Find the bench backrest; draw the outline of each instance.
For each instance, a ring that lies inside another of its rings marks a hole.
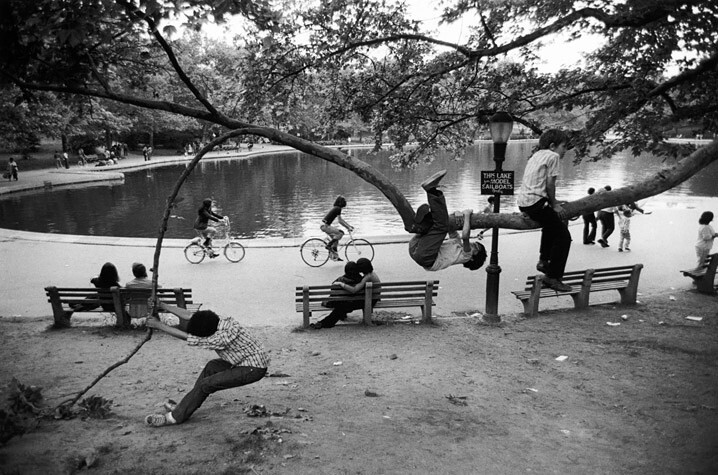
[[[582,285],[586,280],[592,283],[603,283],[623,281],[629,280],[634,273],[638,266],[642,267],[641,263],[634,265],[629,265],[606,268],[592,269],[577,271],[566,272],[562,280],[565,284],[573,286]],[[530,276],[526,279],[525,290],[531,290],[533,287],[535,276]]]
[[[409,281],[407,282],[382,282],[371,286],[372,294],[372,298],[380,298],[381,300],[414,299],[426,298],[427,292],[427,281]],[[297,304],[303,304],[306,300],[310,305],[315,304],[321,304],[321,302],[337,300],[346,301],[363,301],[365,298],[365,291],[361,291],[354,294],[348,292],[334,290],[334,296],[330,297],[332,293],[332,285],[317,285],[315,286],[297,286],[295,294]],[[433,297],[437,297],[438,291],[439,281],[428,281],[430,286],[430,292]]]
[[[123,303],[147,303],[151,293],[151,289],[145,288],[131,288],[113,287],[109,289],[87,288],[70,288],[46,287],[46,296],[53,298],[58,298],[60,302],[70,305],[78,303],[95,304],[109,304],[114,303],[115,296],[120,296]],[[159,288],[157,291],[158,298],[164,302],[176,304],[180,306],[183,304],[192,304],[192,293],[191,289],[176,288]]]

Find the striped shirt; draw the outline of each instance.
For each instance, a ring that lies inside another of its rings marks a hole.
[[[560,156],[556,153],[548,149],[542,149],[533,154],[528,161],[524,171],[523,177],[516,204],[520,207],[527,207],[533,205],[543,198],[548,198],[547,187],[547,182],[549,177],[556,177],[559,173],[559,160]]]
[[[230,318],[220,318],[217,330],[214,334],[208,337],[199,337],[192,335],[188,335],[187,342],[190,346],[197,346],[216,351],[220,358],[236,366],[248,366],[260,368],[267,368],[270,361],[261,344],[256,340],[237,322]]]

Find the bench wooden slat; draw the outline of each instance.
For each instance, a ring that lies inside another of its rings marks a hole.
[[[431,316],[431,307],[435,305],[434,299],[438,294],[439,281],[409,281],[405,282],[383,282],[375,286],[369,281],[363,291],[353,295],[349,294],[331,297],[332,285],[302,286],[296,287],[295,297],[296,311],[303,313],[303,327],[308,327],[312,311],[330,311],[331,309],[323,306],[321,302],[332,301],[364,301],[363,320],[365,324],[371,324],[372,307],[371,303],[378,295],[380,299],[373,308],[390,308],[419,306],[422,310],[422,322],[430,322]]]
[[[66,309],[81,312],[103,312],[102,305],[112,304],[116,310],[123,309],[115,312],[118,326],[126,326],[130,324],[129,318],[124,310],[125,305],[132,303],[146,303],[152,293],[151,289],[145,288],[130,288],[114,287],[110,289],[84,288],[69,287],[63,288],[51,286],[45,288],[46,294],[53,310],[53,316],[57,326],[67,326],[68,322],[65,316]],[[184,308],[190,305],[194,306],[191,289],[175,288],[158,288],[157,293],[159,300]],[[72,305],[78,304],[98,305],[100,307],[93,309],[73,309]]]
[[[530,316],[535,316],[538,312],[538,303],[541,298],[561,296],[569,296],[573,299],[575,308],[585,308],[589,303],[590,292],[617,290],[620,295],[622,304],[635,304],[637,294],[638,282],[643,264],[631,265],[566,272],[562,281],[572,287],[571,291],[565,292],[558,292],[552,289],[542,287],[542,275],[536,275],[527,278],[524,290],[511,292],[524,304],[524,313]]]

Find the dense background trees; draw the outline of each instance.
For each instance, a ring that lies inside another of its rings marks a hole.
[[[708,0],[628,0],[623,2],[554,0],[488,2],[456,0],[442,2],[443,22],[461,21],[468,32],[462,44],[449,44],[413,19],[404,3],[367,0],[298,1],[190,0],[179,2],[156,0],[6,0],[0,4],[0,85],[17,99],[1,106],[18,108],[17,117],[40,119],[25,109],[60,100],[65,108],[53,108],[70,127],[92,110],[90,122],[119,131],[134,127],[152,131],[170,127],[201,135],[237,129],[283,143],[350,169],[382,190],[407,222],[414,213],[398,190],[366,164],[315,142],[346,133],[350,125],[368,127],[377,144],[387,135],[395,146],[394,162],[409,167],[441,150],[460,152],[484,129],[489,117],[498,110],[508,110],[516,121],[536,133],[554,125],[572,129],[576,160],[608,158],[618,150],[649,151],[659,156],[684,154],[692,150],[673,148],[662,139],[679,124],[690,124],[708,137],[718,130],[718,3]],[[541,68],[542,43],[554,40],[552,48],[564,48],[571,40],[589,35],[597,44],[576,67],[548,72]],[[663,191],[718,158],[715,142],[682,163],[670,180],[657,179],[647,188],[636,187],[629,194],[636,199]],[[220,23],[233,15],[244,19],[231,41],[216,41],[198,34],[210,23]],[[620,197],[608,194],[596,199],[577,202],[571,211],[602,206]],[[499,216],[497,224],[507,227],[530,226],[518,216]],[[410,139],[419,141],[419,147],[404,147]],[[171,116],[184,117],[179,123],[171,123]]]

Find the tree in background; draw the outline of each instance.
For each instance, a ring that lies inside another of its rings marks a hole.
[[[680,155],[686,152],[663,142],[663,131],[677,122],[699,124],[707,134],[718,130],[716,86],[718,3],[708,0],[629,0],[625,2],[555,0],[487,2],[447,2],[442,18],[446,23],[460,19],[472,26],[464,44],[451,44],[435,38],[410,17],[403,4],[361,0],[285,4],[276,12],[269,1],[226,1],[98,0],[83,2],[8,0],[0,5],[1,73],[3,85],[12,84],[28,96],[47,91],[109,100],[142,109],[167,112],[282,143],[345,167],[376,186],[393,203],[408,228],[414,216],[410,204],[391,182],[366,163],[286,131],[300,120],[302,109],[319,121],[320,137],[354,113],[370,124],[377,139],[387,133],[398,150],[392,160],[405,167],[430,158],[438,149],[461,153],[497,110],[508,110],[517,122],[537,133],[566,119],[582,128],[572,131],[577,161],[587,157],[603,160],[620,150],[650,151],[658,155]],[[570,215],[645,198],[675,186],[718,158],[718,145],[714,142],[680,161],[673,170],[628,188],[583,198],[565,206]],[[212,57],[209,46],[199,54],[172,38],[181,22],[183,29],[196,30],[211,21],[220,22],[230,14],[246,18],[245,32],[234,39],[237,55]],[[537,68],[540,43],[560,33],[569,40],[592,34],[601,46],[587,56],[582,67],[544,73]],[[524,228],[536,226],[518,214],[475,216],[471,228],[494,227]],[[154,90],[147,75],[165,78],[166,89]],[[403,147],[411,137],[419,141],[417,149]]]

